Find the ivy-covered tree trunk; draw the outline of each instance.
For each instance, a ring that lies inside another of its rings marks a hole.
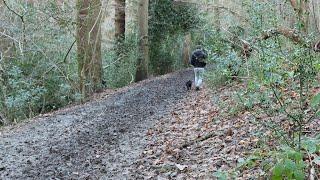
[[[77,51],[78,69],[78,73],[80,81],[79,86],[81,92],[84,97],[93,92],[95,92],[101,89],[102,75],[101,43],[101,7],[102,5],[100,0],[78,0],[77,3],[78,12],[77,23]]]
[[[115,0],[115,36],[116,42],[115,49],[117,56],[116,60],[117,59],[120,58],[120,57],[122,53],[122,47],[121,47],[125,38],[125,0]]]
[[[138,24],[139,50],[139,55],[137,63],[137,67],[135,81],[140,81],[148,78],[148,74],[149,54],[148,35],[148,12],[149,0],[139,0],[138,9]]]

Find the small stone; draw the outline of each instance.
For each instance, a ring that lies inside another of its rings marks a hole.
[[[176,164],[176,167],[181,171],[185,170],[188,166],[184,165]]]
[[[232,142],[232,136],[228,136],[225,138],[225,142],[228,143]]]

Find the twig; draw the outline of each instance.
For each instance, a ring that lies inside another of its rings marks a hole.
[[[4,4],[8,9],[10,11],[16,15],[21,18],[22,21],[24,21],[24,17],[25,16],[21,15],[15,11],[7,4],[6,0],[1,0],[5,3]]]
[[[100,7],[98,16],[97,17],[90,31],[89,30],[88,44],[90,44],[90,41],[91,35],[95,27],[97,26],[98,22],[99,21],[100,21],[99,24],[100,27],[101,25],[100,26],[101,22],[102,14],[101,15],[102,11],[102,7]],[[96,6],[99,7],[99,5]]]
[[[107,65],[102,68],[106,68],[110,67],[110,66],[115,64],[120,61],[125,57],[128,55],[123,55],[121,56],[114,61],[108,65]]]
[[[65,56],[63,62],[66,63],[67,58],[71,51],[74,45],[77,41],[78,40],[74,40],[74,41],[70,47],[69,48],[66,55]]]
[[[21,19],[22,25],[22,33],[24,46],[23,44],[22,46],[20,41],[18,41],[18,42],[20,50],[21,50],[22,56],[24,55],[23,52],[23,48],[26,43],[26,36],[25,34],[26,28],[25,24],[24,15],[20,14],[15,11],[7,4],[6,0],[2,0],[9,11],[10,11],[16,15]]]
[[[64,63],[66,63],[66,60],[72,49],[72,48],[76,42],[76,39],[72,44],[68,50],[67,54],[65,56],[63,61],[59,62],[56,64],[55,64],[49,69],[43,73],[43,77],[54,69],[58,69],[58,70],[65,78],[66,79],[68,80],[70,84],[75,84],[68,78],[69,77],[65,75],[64,72],[61,71],[57,65]]]
[[[252,77],[248,77],[234,76],[227,76],[233,78],[246,79],[254,79]]]
[[[129,84],[132,84],[133,83],[135,79],[133,74],[130,72],[129,72],[131,76],[131,80]]]
[[[298,124],[301,125],[301,122],[299,122],[300,121],[293,116],[287,112],[286,108],[284,108],[284,105],[278,96],[275,90],[275,88],[272,84],[271,86],[273,88],[271,88],[273,92],[274,95],[279,103],[281,107],[282,108],[283,108],[285,113],[287,113],[285,114],[296,122],[298,122]]]
[[[307,124],[311,122],[311,121],[315,119],[317,114],[320,113],[320,110],[318,110],[304,123]]]
[[[12,40],[17,43],[19,43],[19,41],[13,37],[7,34],[4,33],[6,32],[0,32],[0,35],[4,36]]]
[[[285,132],[281,132],[282,129],[277,128],[277,126],[273,125],[273,126],[263,122],[259,121],[259,123],[260,123],[264,126],[270,129],[276,133],[278,133],[283,139],[286,143],[286,144],[290,145],[290,144],[287,138],[284,134],[285,134]],[[240,96],[238,92],[237,95],[240,101],[243,105],[245,104],[242,98]],[[250,112],[252,116],[256,119],[259,119],[257,114],[253,113],[255,112]],[[266,112],[264,108],[260,108],[270,117],[272,117],[271,115]],[[255,123],[254,121],[253,123]]]
[[[180,149],[187,148],[187,147],[199,142],[201,142],[211,138],[216,135],[217,135],[216,132],[211,132],[213,133],[210,133],[200,138],[198,138],[196,139],[186,143],[180,147]]]
[[[21,41],[20,41],[9,35],[4,33],[5,32],[0,32],[0,36],[1,35],[10,39],[17,43],[21,54],[23,57],[23,50],[21,46]]]

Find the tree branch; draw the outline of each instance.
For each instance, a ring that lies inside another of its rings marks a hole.
[[[26,42],[26,37],[25,33],[26,29],[24,17],[24,15],[20,14],[12,9],[7,3],[6,0],[2,0],[4,4],[7,8],[10,11],[16,15],[21,19],[22,25],[22,37],[23,37],[22,41],[24,44],[23,43],[22,48],[20,47],[21,50],[22,50],[25,44],[26,44],[25,40]],[[22,57],[23,55],[23,51],[20,52],[22,53]],[[21,45],[20,42],[19,40],[19,45]]]
[[[313,49],[316,52],[320,52],[320,41],[319,39],[316,43],[312,43],[308,42],[301,36],[299,31],[285,27],[279,27],[277,28],[268,30],[263,32],[262,35],[256,38],[254,38],[252,42],[255,43],[258,41],[265,40],[275,36],[281,35],[289,39],[293,42],[297,44],[300,44],[307,48]]]
[[[254,39],[253,42],[256,42],[258,40],[266,40],[270,38],[278,35],[282,35],[293,41],[293,42],[301,44],[301,43],[305,43],[303,39],[299,35],[299,34],[296,30],[287,28],[285,27],[279,27],[277,28],[268,30],[264,32],[263,32],[261,36]]]

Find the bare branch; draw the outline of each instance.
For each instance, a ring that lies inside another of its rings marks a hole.
[[[301,37],[300,37],[298,32],[296,30],[287,28],[285,27],[279,27],[277,28],[268,30],[264,32],[263,32],[261,36],[254,39],[254,42],[258,40],[266,40],[270,38],[278,35],[282,35],[286,37],[296,43],[305,43]]]
[[[24,20],[23,15],[20,14],[15,11],[7,4],[6,0],[1,0],[5,3],[4,4],[7,8],[7,9],[19,17],[20,17],[23,22],[24,22]]]

